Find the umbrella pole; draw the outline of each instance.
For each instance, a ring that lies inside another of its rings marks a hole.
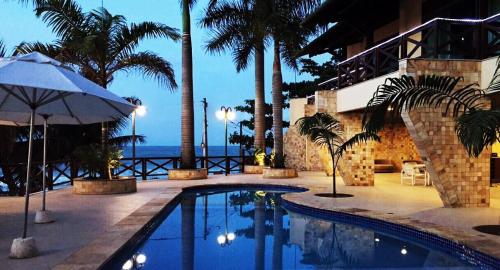
[[[35,109],[33,108],[31,113],[30,124],[29,136],[28,153],[27,169],[26,178],[25,204],[24,211],[24,220],[23,233],[22,238],[25,239],[27,235],[28,216],[29,202],[30,181],[31,173],[32,151],[32,146],[34,123],[35,113]]]
[[[43,181],[43,188],[42,207],[42,211],[44,211],[46,210],[45,205],[46,207],[46,161],[47,141],[47,119],[48,118],[44,117],[44,128],[43,151],[43,166],[42,170],[43,176],[42,175]]]
[[[48,121],[49,115],[42,115],[44,120],[43,143],[43,159],[42,176],[43,182],[42,187],[43,185],[42,196],[42,209],[36,212],[35,219],[34,223],[39,224],[50,223],[56,221],[52,217],[50,212],[46,210],[46,169],[47,165],[46,163],[47,151]]]

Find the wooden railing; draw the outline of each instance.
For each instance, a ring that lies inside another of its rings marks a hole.
[[[500,55],[500,13],[483,20],[461,20],[437,18],[400,35],[392,38],[378,45],[339,63],[336,68],[338,72],[336,77],[320,84],[320,86],[339,89],[399,70],[399,60],[409,58],[442,59],[475,59],[480,60]]]
[[[135,159],[135,167],[132,163],[132,158],[123,158],[120,162],[119,168],[115,169],[114,174],[118,176],[129,176],[133,175],[142,180],[166,178],[170,169],[181,168],[181,161],[180,157],[139,157]],[[89,174],[81,169],[77,161],[64,160],[48,161],[46,171],[47,185],[50,190],[58,186],[72,184],[72,179],[80,177],[84,177]],[[210,174],[222,174],[227,172],[227,174],[243,172],[245,156],[228,156],[227,158],[223,156],[213,156],[209,157],[196,157],[197,168],[204,168],[206,165]],[[6,164],[0,165],[2,177],[8,177],[11,179],[24,179],[26,170],[26,163],[19,163],[17,164]],[[42,164],[38,162],[34,162],[32,172],[33,179],[37,179],[36,183],[41,183],[42,173]]]

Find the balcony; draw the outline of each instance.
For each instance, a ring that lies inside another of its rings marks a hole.
[[[399,60],[411,58],[436,59],[470,59],[481,60],[491,57],[500,55],[500,13],[488,18],[480,20],[470,19],[455,19],[437,18],[377,45],[337,64],[338,76],[319,84],[324,89],[340,89],[398,71],[399,67]]]

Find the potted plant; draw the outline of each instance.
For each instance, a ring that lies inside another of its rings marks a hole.
[[[269,162],[269,167],[264,168],[263,173],[263,177],[266,178],[293,178],[298,177],[298,174],[295,168],[287,168],[285,165],[286,155],[277,155],[275,151],[273,150],[269,156],[268,158]]]
[[[74,155],[79,162],[81,169],[88,173],[87,177],[73,179],[73,192],[77,194],[97,194],[101,195],[106,194],[115,194],[136,192],[136,181],[135,177],[119,177],[114,175],[114,170],[120,166],[120,159],[123,158],[121,149],[113,146],[107,146],[104,150],[100,145],[94,144],[82,146],[75,150]]]
[[[264,168],[266,156],[264,149],[258,148],[254,151],[251,164],[245,164],[244,167],[244,173],[247,174],[262,174]]]

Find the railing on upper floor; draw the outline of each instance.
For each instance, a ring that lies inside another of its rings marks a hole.
[[[336,77],[319,84],[320,86],[338,89],[346,87],[399,70],[399,60],[410,58],[441,59],[475,59],[480,60],[500,55],[500,13],[482,20],[436,18],[409,31],[385,41],[342,62],[338,63],[337,68],[338,73]]]

